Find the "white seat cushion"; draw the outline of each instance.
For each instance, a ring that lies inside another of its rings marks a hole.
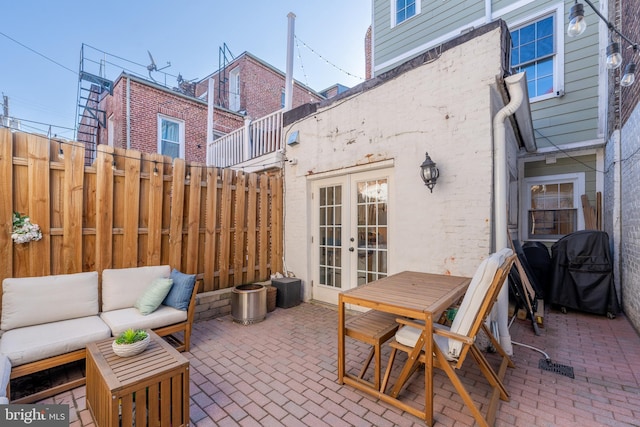
[[[14,329],[5,332],[0,340],[0,353],[7,355],[14,367],[31,362],[40,360],[85,348],[88,343],[111,337],[110,328],[96,315],[82,318],[73,319]]]
[[[396,341],[401,344],[410,347],[415,347],[420,335],[423,330],[410,326],[404,325],[396,332],[395,337]]]
[[[423,330],[410,326],[405,325],[397,331],[395,338],[398,343],[410,347],[415,347],[420,335]],[[451,361],[456,359],[451,356],[448,351],[449,345],[449,338],[440,335],[433,334],[434,341],[438,346],[447,359]],[[449,330],[449,327],[435,323],[433,326],[440,329]],[[413,320],[416,323],[423,323],[423,321]]]
[[[160,305],[160,307],[153,312],[147,315],[143,315],[135,308],[128,308],[100,313],[100,316],[110,329],[113,337],[130,328],[135,329],[154,329],[185,321],[187,320],[187,312],[170,307]]]

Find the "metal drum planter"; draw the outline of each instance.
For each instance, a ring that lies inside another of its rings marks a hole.
[[[265,286],[257,284],[247,284],[237,286],[233,289],[231,298],[232,314],[233,321],[245,325],[259,322],[265,319],[267,308],[267,294]]]

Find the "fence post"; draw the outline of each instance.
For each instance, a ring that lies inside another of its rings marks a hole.
[[[243,155],[243,161],[247,161],[251,159],[251,120],[249,117],[245,117],[244,127]]]

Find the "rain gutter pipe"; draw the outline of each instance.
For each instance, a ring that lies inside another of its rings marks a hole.
[[[505,121],[518,110],[524,100],[524,92],[522,88],[522,79],[524,79],[524,72],[504,78],[510,98],[509,103],[497,112],[493,119],[494,153],[494,221],[495,250],[498,251],[505,247],[509,247],[508,234],[507,208],[508,178]],[[497,322],[500,344],[507,354],[512,355],[513,351],[508,325],[508,286],[503,285],[499,294],[497,302]]]

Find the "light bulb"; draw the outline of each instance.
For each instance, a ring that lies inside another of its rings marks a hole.
[[[567,35],[570,37],[574,37],[582,34],[586,30],[587,24],[584,18],[584,11],[582,3],[576,3],[570,8],[569,23],[567,29]]]
[[[630,86],[634,83],[635,79],[635,74],[636,64],[632,62],[625,67],[625,70],[623,75],[620,81],[620,85],[626,87]]]
[[[607,56],[606,61],[606,67],[609,69],[616,69],[621,66],[622,62],[622,57],[620,51],[619,45],[617,42],[613,42],[608,45],[606,52]]]

